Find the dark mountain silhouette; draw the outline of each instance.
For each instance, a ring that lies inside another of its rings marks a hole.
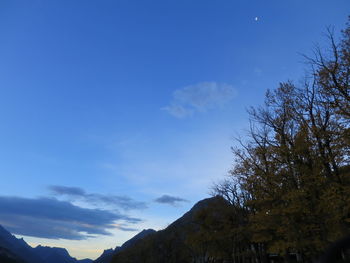
[[[3,263],[25,263],[24,261],[20,259],[14,254],[9,250],[5,248],[1,247],[0,248],[0,262]]]
[[[219,244],[221,240],[223,223],[227,218],[227,212],[231,207],[229,203],[221,197],[217,196],[212,198],[204,199],[193,206],[193,208],[163,230],[155,232],[133,243],[122,251],[114,254],[111,263],[149,263],[158,262],[177,263],[204,262],[208,255],[210,249],[219,251],[226,249],[220,244],[225,244],[225,240]],[[224,256],[218,255],[219,259],[224,260]]]
[[[117,251],[119,247],[114,248],[116,249],[110,249],[104,250],[104,251],[101,255],[101,256],[97,258],[94,262],[95,263],[109,263],[111,260],[113,256]]]
[[[119,249],[118,247],[118,251],[121,251],[131,246],[137,242],[138,240],[142,239],[147,236],[153,233],[156,233],[156,231],[152,229],[147,229],[142,231],[129,240],[124,243]]]
[[[86,258],[87,259],[78,260],[79,263],[92,263],[93,261],[93,260]]]
[[[67,250],[63,248],[56,247],[52,247],[42,246],[40,245],[35,248],[34,249],[35,253],[41,257],[46,263],[89,263],[94,262],[90,259],[78,260],[75,258],[70,256]]]
[[[66,249],[62,248],[52,247],[37,246],[36,248],[33,248],[26,243],[23,239],[19,239],[12,235],[11,233],[1,226],[0,227],[0,257],[0,263],[6,262],[31,263],[89,263],[94,262],[90,259],[78,260],[70,256]]]
[[[122,246],[119,247],[119,246],[114,249],[115,250],[111,249],[104,250],[103,254],[98,258],[93,262],[95,263],[110,263],[114,255],[126,249],[136,243],[137,241],[142,239],[151,234],[156,233],[156,231],[152,229],[148,229],[142,231],[129,240],[125,242]]]
[[[28,263],[47,263],[35,253],[33,248],[26,243],[23,239],[18,239],[9,232],[4,228],[0,225],[0,247],[7,249],[13,253],[17,258],[22,260]]]

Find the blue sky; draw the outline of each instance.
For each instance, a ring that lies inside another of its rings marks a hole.
[[[230,168],[233,162],[230,150],[235,135],[244,133],[247,122],[246,108],[262,103],[265,90],[277,87],[278,83],[290,79],[297,81],[303,76],[305,67],[301,53],[310,54],[315,43],[325,44],[325,26],[334,25],[337,33],[344,27],[350,10],[350,2],[346,0],[268,0],[264,1],[252,0],[190,0],[146,0],[142,1],[126,0],[51,0],[2,0],[0,4],[0,171],[1,180],[0,224],[33,245],[40,244],[66,247],[76,258],[96,257],[105,249],[119,245],[144,228],[161,229],[188,210],[195,202],[208,196],[210,185],[224,176]]]

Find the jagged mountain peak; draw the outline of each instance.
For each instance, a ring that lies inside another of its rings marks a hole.
[[[93,261],[90,259],[78,260],[75,258],[70,256],[68,252],[65,248],[57,247],[51,247],[40,245],[34,248],[27,244],[23,238],[17,238],[8,231],[2,226],[0,224],[0,247],[3,248],[3,251],[9,251],[19,259],[15,262],[38,263],[90,263]]]
[[[45,263],[40,256],[39,256],[35,253],[33,248],[26,243],[23,238],[17,238],[8,231],[2,226],[0,224],[0,247],[2,247],[9,250],[21,260],[22,260],[28,263]]]

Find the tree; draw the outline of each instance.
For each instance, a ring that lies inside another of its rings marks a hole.
[[[350,25],[349,22],[338,45],[329,29],[330,52],[324,52],[319,48],[315,48],[315,56],[309,59],[312,74],[305,79],[302,85],[297,86],[291,81],[281,83],[279,87],[266,93],[264,106],[249,109],[251,127],[246,141],[239,140],[239,147],[233,149],[235,163],[228,179],[214,186],[215,193],[221,195],[231,202],[234,207],[242,209],[247,219],[243,225],[249,236],[249,243],[262,247],[264,252],[284,254],[288,262],[288,254],[295,253],[299,262],[308,262],[319,255],[328,245],[349,231],[350,215],[350,175],[349,171],[350,141],[350,92],[349,88],[350,72]]]

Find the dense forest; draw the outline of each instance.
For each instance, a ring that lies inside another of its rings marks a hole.
[[[327,31],[328,47],[315,47],[312,56],[305,56],[307,70],[305,78],[297,84],[293,81],[282,82],[276,89],[267,90],[263,106],[253,107],[248,110],[250,118],[250,128],[247,135],[237,139],[238,145],[232,149],[234,156],[234,165],[227,178],[213,186],[212,194],[224,198],[212,200],[216,204],[192,211],[185,224],[175,223],[167,228],[140,241],[133,247],[115,256],[112,262],[228,262],[236,263],[255,262],[315,262],[333,242],[349,234],[350,220],[350,72],[350,21],[338,41],[330,27]],[[339,260],[348,256],[344,249],[338,256]]]

